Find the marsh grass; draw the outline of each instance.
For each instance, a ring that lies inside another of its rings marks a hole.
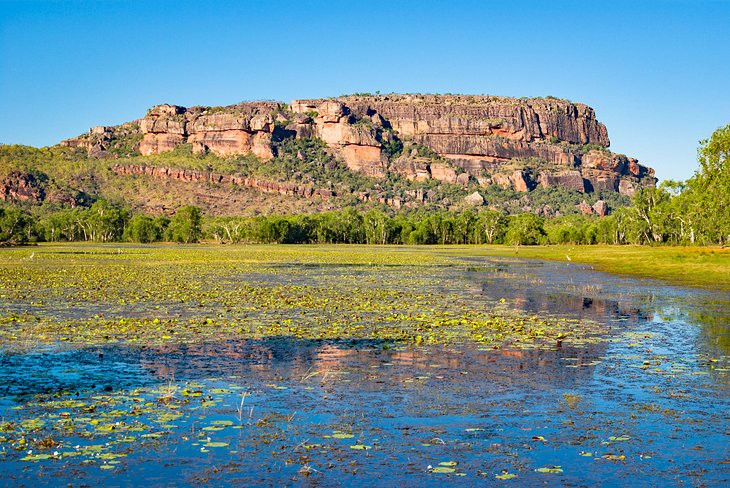
[[[588,246],[562,245],[560,246],[522,246],[517,249],[513,246],[482,246],[471,248],[451,248],[454,254],[470,254],[496,256],[505,256],[536,259],[543,259],[594,265],[596,270],[623,275],[661,280],[671,284],[730,291],[730,248],[706,247],[670,247],[594,245]]]

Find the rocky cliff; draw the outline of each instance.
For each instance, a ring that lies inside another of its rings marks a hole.
[[[285,138],[320,138],[350,170],[378,179],[386,178],[390,172],[414,180],[435,179],[454,184],[484,186],[495,184],[525,193],[537,187],[565,187],[579,192],[612,191],[631,196],[638,188],[655,186],[654,171],[632,158],[610,152],[607,128],[597,120],[593,109],[585,105],[552,98],[517,99],[504,97],[437,95],[380,95],[376,96],[350,96],[327,99],[294,100],[289,106],[276,102],[251,102],[225,107],[184,107],[166,104],[154,107],[140,120],[115,127],[99,127],[82,136],[62,142],[67,146],[84,148],[94,157],[118,156],[120,152],[138,150],[143,156],[169,151],[182,144],[190,144],[194,153],[211,152],[220,156],[254,153],[263,163],[277,156],[275,140]]]
[[[428,158],[419,158],[411,152],[392,162],[390,170],[415,179],[435,178],[455,183],[469,181],[464,175],[460,182],[456,173],[463,172],[483,185],[496,184],[513,187],[518,191],[528,191],[537,186],[565,186],[583,192],[602,190],[617,191],[630,196],[637,188],[655,185],[654,170],[638,164],[638,160],[607,151],[610,143],[605,126],[597,121],[593,108],[557,99],[520,99],[482,96],[399,95],[351,96],[332,99],[295,100],[290,107],[293,112],[313,115],[314,133],[334,147],[340,147],[348,167],[374,175],[385,173],[383,150],[393,137],[429,148],[450,163],[450,168],[439,164],[429,164]],[[368,131],[372,137],[352,137],[352,127],[359,127],[360,132]]]

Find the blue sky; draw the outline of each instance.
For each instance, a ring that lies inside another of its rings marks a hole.
[[[318,2],[305,0],[269,2],[225,1],[14,1],[0,0],[0,142],[45,146],[84,132],[91,126],[116,124],[143,116],[147,108],[158,103],[217,105],[260,99],[288,101],[295,98],[331,96],[355,92],[400,92],[465,93],[517,96],[555,96],[590,104],[608,128],[613,150],[630,155],[655,168],[660,179],[687,179],[695,171],[697,142],[730,122],[730,61],[730,1],[635,0],[631,1],[403,1]]]

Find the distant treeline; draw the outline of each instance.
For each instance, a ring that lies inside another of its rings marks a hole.
[[[15,244],[68,241],[118,242],[125,241],[145,243],[163,241],[191,243],[206,239],[234,243],[340,243],[363,244],[597,244],[730,244],[730,125],[717,130],[708,140],[703,141],[698,152],[700,168],[687,182],[666,182],[657,189],[645,189],[636,193],[630,207],[616,209],[611,215],[604,217],[573,215],[547,219],[531,213],[508,215],[490,209],[468,210],[458,213],[448,211],[393,213],[387,208],[370,210],[364,213],[351,209],[309,215],[238,217],[204,217],[199,208],[192,206],[181,207],[172,217],[153,217],[129,211],[101,199],[89,207],[48,209],[42,206],[34,209],[10,205],[0,206],[0,243]]]

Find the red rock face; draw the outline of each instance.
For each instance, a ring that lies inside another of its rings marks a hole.
[[[583,177],[579,171],[574,170],[572,171],[564,171],[554,174],[546,173],[548,172],[541,173],[538,180],[540,185],[545,188],[548,188],[560,186],[569,188],[577,191],[583,193],[586,191],[585,184]]]
[[[610,144],[605,126],[596,121],[593,109],[585,105],[556,99],[531,99],[525,100],[503,97],[476,96],[402,95],[383,95],[385,96],[345,97],[337,99],[359,118],[375,111],[403,136],[413,136],[427,134],[450,134],[499,136],[518,141],[548,140],[552,137],[575,144],[596,144],[606,147]],[[296,112],[306,112],[308,107],[318,107],[324,100],[300,100],[292,102],[292,109]]]
[[[522,171],[515,171],[510,178],[510,182],[511,181],[515,190],[519,192],[529,192],[529,187],[525,175]]]
[[[45,175],[41,175],[41,179],[36,178],[33,174],[24,173],[19,171],[13,171],[0,181],[0,200],[7,202],[27,202],[35,204],[39,204],[45,201],[68,205],[72,207],[76,206],[77,202],[75,197],[67,192],[56,187]]]
[[[341,153],[348,168],[354,171],[376,178],[385,178],[386,174],[386,167],[387,159],[380,148],[375,146],[355,145],[344,145],[341,149]]]
[[[221,156],[252,153],[264,160],[272,159],[271,137],[274,127],[273,112],[278,109],[279,104],[271,102],[251,102],[223,108],[211,109],[200,107],[187,108],[173,105],[161,105],[152,108],[139,124],[143,137],[139,151],[144,155],[155,154],[172,150],[178,145],[188,142],[193,144],[194,151],[198,153],[209,151]]]
[[[185,141],[184,136],[180,134],[156,133],[145,133],[139,149],[141,154],[145,156],[170,151]]]
[[[330,99],[294,100],[290,108],[299,115],[314,114],[315,133],[333,148],[356,144],[378,147],[383,126],[393,128],[401,139],[405,138],[429,148],[451,162],[452,169],[459,167],[476,180],[514,187],[516,191],[530,191],[525,177],[502,169],[504,163],[516,160],[541,161],[538,178],[542,187],[565,186],[584,193],[599,190],[620,191],[628,195],[636,188],[654,185],[653,170],[640,165],[636,160],[604,150],[594,150],[584,153],[579,145],[590,144],[607,148],[610,143],[605,126],[597,121],[593,109],[585,105],[554,99],[515,99],[502,97],[415,95],[388,95],[384,96],[355,96]],[[410,179],[426,179],[430,177],[452,181],[452,174],[439,168],[426,172],[415,162],[395,161],[389,169]],[[357,138],[348,129],[354,121],[374,121],[368,128],[373,136],[363,137],[362,128]],[[376,175],[368,162],[349,162],[351,169]]]
[[[29,202],[38,203],[42,201],[44,197],[44,190],[40,184],[33,175],[24,173],[17,171],[13,171],[6,176],[0,183],[0,199],[7,202]]]
[[[638,188],[655,186],[654,172],[634,159],[607,151],[610,142],[605,126],[597,121],[593,109],[585,105],[557,99],[519,99],[483,96],[389,95],[385,96],[354,96],[331,99],[294,100],[287,111],[278,102],[251,102],[225,107],[186,107],[162,104],[150,109],[146,116],[133,124],[142,139],[138,149],[144,156],[169,151],[184,143],[191,143],[194,153],[212,152],[221,156],[251,153],[266,161],[275,157],[271,142],[276,122],[283,124],[290,135],[302,138],[319,137],[351,170],[376,178],[384,178],[390,171],[414,180],[436,179],[446,182],[467,185],[471,182],[509,186],[520,192],[529,191],[537,184],[543,187],[561,186],[581,192],[614,191],[631,196]],[[85,148],[93,157],[108,157],[107,144],[121,126],[95,128],[87,135],[64,141],[66,146]],[[429,148],[442,158],[406,156],[394,161],[388,161],[385,148],[395,138]]]

